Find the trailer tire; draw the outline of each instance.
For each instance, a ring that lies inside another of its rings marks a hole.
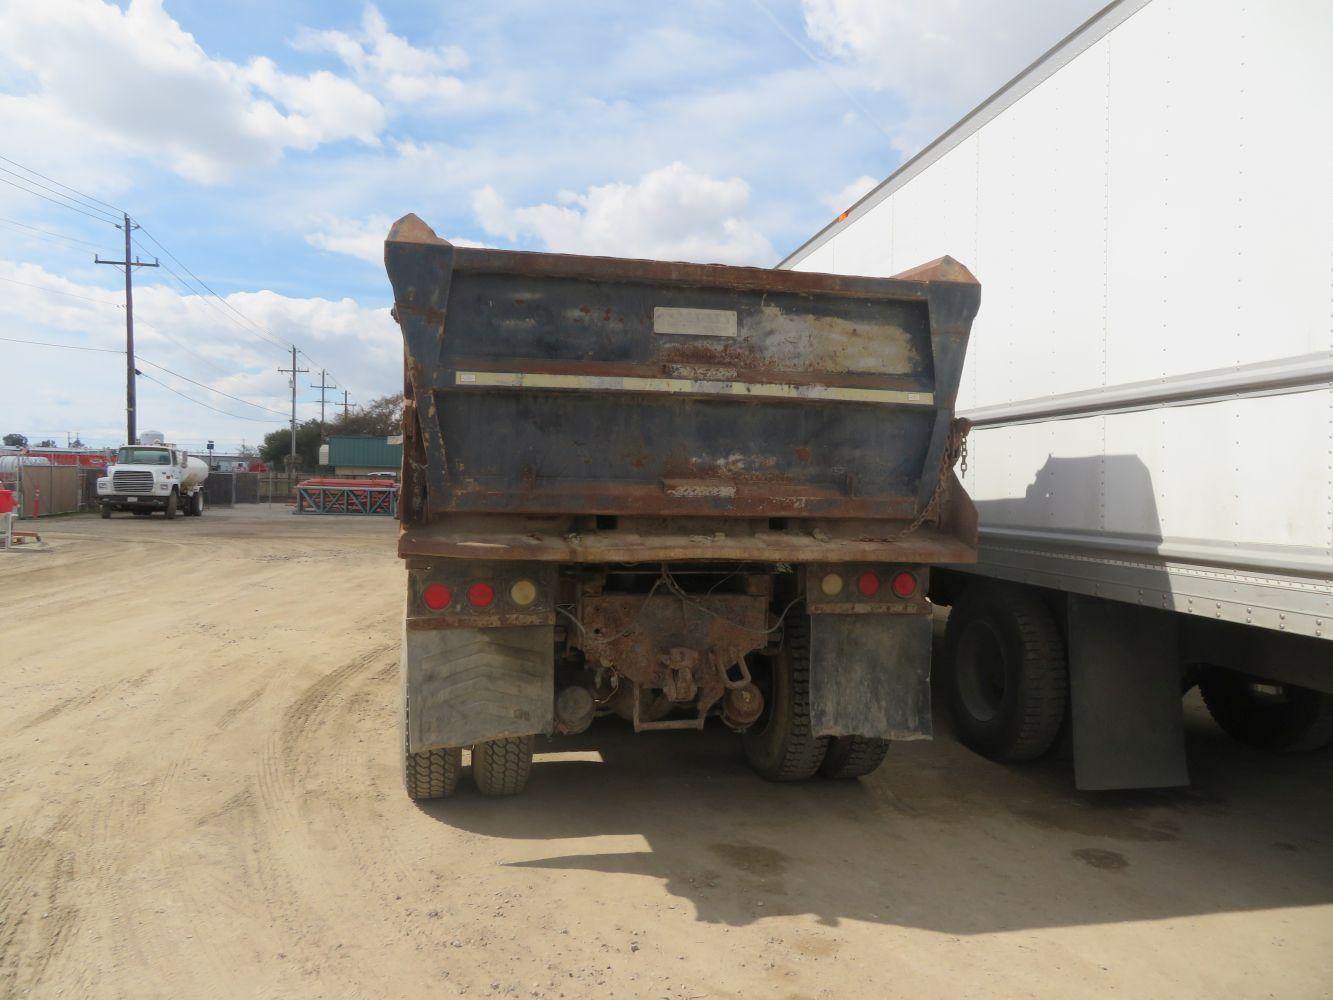
[[[462,773],[462,748],[441,748],[413,753],[409,751],[408,734],[408,713],[406,707],[403,716],[404,783],[409,797],[414,801],[426,801],[449,797],[454,793]]]
[[[818,774],[823,777],[833,779],[857,779],[870,774],[882,764],[891,746],[891,740],[857,736],[831,738]]]
[[[484,741],[475,744],[472,749],[472,773],[474,782],[481,793],[488,796],[501,796],[516,795],[524,789],[530,774],[533,752],[533,736],[510,737]]]
[[[190,497],[189,508],[188,512],[191,516],[198,517],[202,516],[204,509],[204,496],[202,490],[198,490]]]
[[[177,491],[173,489],[166,502],[164,512],[166,519],[172,519],[176,516],[178,508],[179,498]]]
[[[110,519],[112,511],[110,505],[106,504],[102,504],[100,507],[100,515],[102,519]]]
[[[958,737],[964,745],[993,760],[1011,762],[1033,760],[1045,754],[1056,741],[1065,717],[1068,697],[1068,674],[1064,641],[1059,625],[1039,596],[1028,588],[980,584],[966,587],[950,613],[946,633],[947,685]]]
[[[1231,670],[1215,668],[1204,672],[1199,679],[1199,689],[1211,716],[1228,735],[1242,743],[1256,748],[1294,752],[1306,752],[1321,749],[1333,741],[1333,695],[1294,685],[1272,683]],[[1278,689],[1276,693],[1256,691],[1255,684]]]
[[[756,723],[742,735],[744,753],[753,770],[767,780],[778,782],[803,780],[812,777],[820,768],[828,748],[829,738],[814,736],[811,725],[809,620],[803,608],[793,608],[786,621],[782,646],[777,656],[765,658],[768,668],[768,685],[761,685],[765,698],[764,712]]]

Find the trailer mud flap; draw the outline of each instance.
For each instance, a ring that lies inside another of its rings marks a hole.
[[[440,747],[466,747],[483,740],[550,732],[553,727],[554,677],[554,629],[551,625],[488,628],[406,629],[403,651],[402,678],[407,713],[409,750],[413,753]]]
[[[811,617],[811,712],[814,735],[855,735],[896,740],[929,739],[932,735],[930,688],[931,620],[927,614],[816,614]]]
[[[1082,790],[1099,790],[1181,786],[1189,783],[1184,744],[1177,623],[1170,613],[1119,602],[1068,595],[1068,619],[1070,690],[1076,787]]]

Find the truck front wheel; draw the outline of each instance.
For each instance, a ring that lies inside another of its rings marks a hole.
[[[752,769],[767,780],[785,782],[810,778],[819,770],[828,747],[828,738],[813,736],[810,711],[810,659],[809,620],[802,608],[794,608],[787,618],[782,646],[776,656],[757,659],[754,674],[765,699],[764,713],[742,736],[743,749]]]
[[[110,504],[100,504],[100,514],[103,519],[110,519],[112,511]]]
[[[530,773],[533,753],[533,737],[529,735],[482,741],[472,747],[472,772],[474,782],[481,793],[488,796],[502,796],[519,794],[525,786]]]
[[[1256,748],[1300,752],[1320,749],[1333,741],[1333,696],[1303,687],[1265,681],[1226,669],[1214,668],[1201,675],[1199,682],[1200,693],[1212,717],[1225,732],[1237,741]]]
[[[164,512],[167,519],[173,519],[177,513],[179,497],[177,492],[173,489],[167,500]]]
[[[950,612],[946,635],[946,662],[948,690],[957,734],[963,744],[992,760],[1013,762],[1036,759],[1048,751],[1056,740],[1065,715],[1068,689],[1067,669],[1062,631],[1039,596],[1029,589],[1012,586],[979,584],[968,586]]]

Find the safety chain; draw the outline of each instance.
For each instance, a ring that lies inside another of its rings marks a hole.
[[[861,539],[869,542],[893,544],[901,541],[913,533],[934,516],[948,489],[949,472],[961,458],[961,472],[965,475],[967,466],[967,437],[972,425],[971,421],[966,418],[958,417],[951,421],[944,448],[941,457],[935,487],[929,500],[916,517],[900,531],[889,537]]]

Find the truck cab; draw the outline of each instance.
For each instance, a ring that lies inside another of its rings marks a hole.
[[[207,463],[170,444],[127,445],[118,449],[115,461],[108,468],[108,475],[97,480],[97,493],[102,518],[110,518],[112,511],[126,511],[145,517],[157,509],[172,519],[179,512],[189,516],[201,516],[204,508],[203,484],[208,472]]]

